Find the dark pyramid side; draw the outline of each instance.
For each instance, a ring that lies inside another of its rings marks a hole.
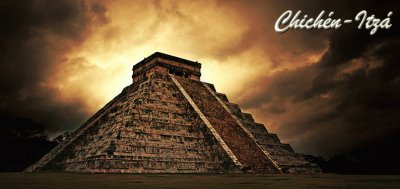
[[[218,93],[212,84],[201,82],[200,75],[201,64],[166,54],[157,52],[133,66],[132,84],[126,88],[66,139],[36,163],[25,170],[26,172],[45,171],[66,171],[96,173],[237,173],[245,172],[256,173],[311,173],[320,172],[320,168],[316,164],[308,162],[304,155],[295,153],[289,144],[282,144],[276,134],[269,133],[264,125],[254,121],[251,115],[241,111],[238,105],[230,102],[225,94]]]

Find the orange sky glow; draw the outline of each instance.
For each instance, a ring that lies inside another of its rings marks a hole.
[[[370,146],[378,145],[390,147],[397,136],[400,101],[398,50],[400,44],[398,24],[394,24],[399,18],[395,11],[391,17],[393,24],[391,29],[380,29],[372,37],[366,28],[359,29],[357,24],[347,24],[337,29],[290,30],[284,33],[275,33],[274,26],[281,14],[289,10],[296,11],[300,10],[310,18],[316,18],[322,10],[335,12],[331,19],[352,18],[361,10],[368,10],[368,14],[384,19],[400,2],[390,1],[324,1],[310,0],[302,1],[246,0],[240,1],[204,0],[117,0],[113,1],[99,0],[78,0],[50,1],[10,1],[1,3],[4,27],[1,31],[0,78],[2,85],[0,92],[0,110],[2,117],[9,119],[28,119],[43,126],[46,134],[53,138],[65,132],[75,130],[127,86],[131,84],[132,66],[157,51],[202,63],[202,81],[214,84],[218,92],[225,93],[230,101],[239,105],[243,112],[251,113],[257,122],[265,124],[269,132],[278,134],[282,142],[291,144],[296,152],[328,157],[337,154],[350,154],[360,157],[366,157],[361,152],[380,154],[364,149],[376,149]]]
[[[202,63],[202,81],[213,83],[219,92],[226,93],[232,102],[240,103],[246,97],[242,95],[255,92],[260,88],[267,87],[267,83],[260,83],[259,88],[248,88],[248,83],[257,83],[259,77],[264,77],[283,70],[292,69],[317,62],[329,46],[326,42],[322,42],[320,49],[313,49],[298,53],[295,48],[301,48],[301,39],[291,41],[293,47],[287,48],[288,44],[282,37],[273,32],[272,28],[268,28],[272,19],[267,19],[258,22],[260,12],[255,8],[254,12],[242,11],[242,7],[234,3],[222,5],[214,1],[156,1],[115,1],[109,2],[103,1],[106,11],[103,18],[93,17],[93,27],[81,44],[65,55],[64,63],[48,77],[46,84],[59,91],[57,98],[66,101],[73,101],[79,99],[85,103],[84,111],[91,115],[115,96],[126,86],[131,83],[131,67],[138,62],[156,51],[162,52]],[[279,120],[275,120],[266,113],[258,109],[243,109],[254,114],[257,121],[265,123],[272,132],[279,132]],[[298,37],[288,35],[292,38]]]

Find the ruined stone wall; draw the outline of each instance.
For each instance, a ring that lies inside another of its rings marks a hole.
[[[133,79],[132,77],[133,83],[140,82],[142,80],[146,80],[146,77],[155,72],[168,74],[168,69],[164,67],[160,66],[155,66],[148,69],[149,70],[144,70],[140,69],[140,71],[137,71],[136,69],[136,74],[135,72]]]
[[[182,63],[174,61],[169,60],[164,58],[158,58],[155,60],[162,62],[163,62],[170,65],[174,67],[182,68],[193,71],[194,72],[200,74],[200,68],[192,66]]]
[[[134,66],[133,70],[132,79],[133,83],[134,83],[143,78],[145,75],[155,71],[162,73],[179,73],[193,80],[200,80],[201,73],[200,72],[200,66],[195,66],[184,63],[179,62],[160,57],[157,57],[147,62],[142,63],[138,63],[142,65],[138,66]]]
[[[193,173],[216,172],[237,172],[237,169],[230,159],[210,133],[168,76],[160,73],[153,73],[147,77],[148,79],[142,82],[135,83],[136,87],[129,91],[119,100],[109,107],[109,112],[100,118],[97,122],[78,137],[73,143],[69,145],[51,161],[42,168],[42,170],[58,170],[88,172],[117,173]]]
[[[207,118],[216,130],[244,167],[255,172],[262,172],[275,173],[279,171],[275,167],[271,161],[266,156],[257,145],[236,122],[232,117],[221,105],[208,89],[204,86],[202,82],[181,78],[176,78],[185,90]]]
[[[308,162],[303,155],[295,153],[290,145],[281,143],[277,135],[272,133],[269,133],[264,125],[259,123],[255,122],[251,114],[243,113],[238,105],[230,102],[225,94],[217,93],[213,85],[211,84],[207,84],[215,93],[218,98],[222,100],[225,104],[231,111],[254,137],[258,145],[266,151],[268,152],[272,159],[276,161],[283,172],[290,173],[308,173],[321,172],[320,168],[315,164]]]
[[[282,144],[276,134],[269,133],[264,125],[255,122],[251,114],[243,113],[238,105],[230,102],[225,94],[217,92],[212,84],[195,81],[200,79],[200,75],[187,75],[190,79],[176,76],[168,75],[169,68],[164,65],[156,65],[157,61],[168,61],[169,66],[182,66],[173,61],[156,58],[139,67],[135,72],[134,83],[126,88],[116,97],[78,129],[68,138],[26,171],[49,170],[56,170],[97,173],[198,173],[237,172],[278,173],[282,170],[287,173],[308,172],[321,172],[317,165],[306,160],[305,156],[295,153],[289,144]],[[201,70],[193,67],[192,72]]]
[[[279,165],[283,170],[285,172],[291,173],[300,172],[310,173],[315,172],[321,172],[317,165],[314,165],[304,159],[304,157],[300,154],[295,153],[289,144],[285,144],[281,143],[277,135],[272,133],[268,133],[268,132],[263,124],[256,123],[250,114],[242,113],[241,116],[238,112],[238,115],[246,127],[250,130],[257,140],[260,146],[268,151],[271,156]]]

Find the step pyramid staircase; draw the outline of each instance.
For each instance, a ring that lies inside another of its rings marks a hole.
[[[237,104],[230,103],[225,95],[217,92],[212,84],[205,83],[200,81],[200,64],[195,62],[157,52],[137,64],[133,68],[133,84],[127,87],[66,139],[37,162],[25,170],[26,172],[47,171],[65,171],[95,173],[241,173],[316,173],[321,171],[318,166],[307,161],[303,155],[295,153],[289,144],[282,144],[276,135],[269,133],[263,125],[255,122],[250,114],[243,113]]]

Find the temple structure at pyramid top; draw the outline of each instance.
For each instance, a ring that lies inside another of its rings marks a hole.
[[[173,56],[158,52],[156,52],[150,56],[133,66],[133,74],[132,76],[133,82],[136,82],[147,75],[153,72],[158,72],[167,73],[182,77],[187,78],[194,80],[200,81],[201,72],[200,74],[201,64],[199,63]]]
[[[255,122],[251,114],[244,113],[237,104],[230,102],[225,94],[217,92],[212,84],[200,81],[201,64],[166,54],[157,52],[133,66],[132,84],[127,87],[66,139],[33,165],[27,168],[26,172],[43,171],[66,171],[96,173],[252,173],[313,173],[322,171],[317,165],[304,155],[295,153],[289,144],[281,143],[277,135],[269,132],[263,124]]]

